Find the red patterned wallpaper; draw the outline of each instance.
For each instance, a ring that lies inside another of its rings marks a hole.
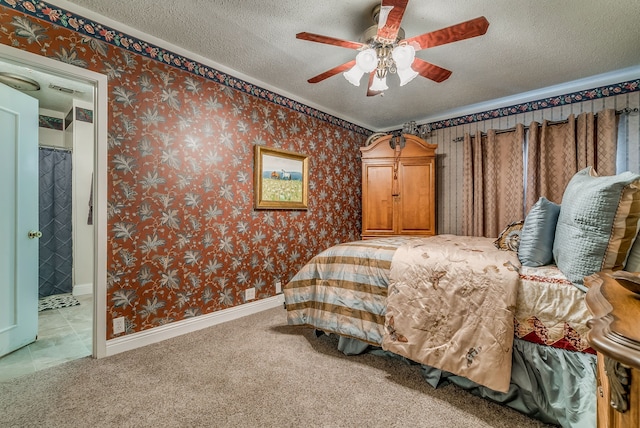
[[[112,339],[111,320],[124,315],[127,334],[243,304],[244,288],[255,287],[258,300],[275,295],[274,281],[286,282],[311,256],[335,243],[358,239],[360,224],[360,172],[359,149],[367,137],[360,130],[292,109],[182,69],[86,35],[100,30],[99,23],[83,24],[80,18],[54,10],[42,2],[3,0],[0,5],[0,43],[109,75],[108,165],[108,244],[107,339]],[[309,211],[257,211],[253,209],[253,146],[257,144],[298,152],[310,156]]]

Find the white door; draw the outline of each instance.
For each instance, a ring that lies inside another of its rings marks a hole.
[[[38,216],[38,100],[0,83],[0,356],[7,354],[36,340],[38,322]]]

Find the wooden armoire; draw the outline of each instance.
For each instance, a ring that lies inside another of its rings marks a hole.
[[[362,239],[387,236],[402,235],[428,236],[436,234],[436,191],[435,152],[437,145],[428,143],[415,135],[405,134],[401,136],[386,135],[375,140],[369,145],[360,148],[362,156]]]

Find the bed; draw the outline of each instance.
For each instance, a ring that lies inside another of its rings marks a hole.
[[[284,287],[288,324],[305,325],[325,333],[339,335],[338,348],[347,355],[370,351],[401,356],[422,365],[424,379],[434,387],[449,382],[480,396],[506,405],[542,421],[568,427],[588,427],[596,424],[596,356],[586,339],[590,315],[584,302],[584,277],[605,269],[640,271],[640,242],[637,238],[640,221],[640,175],[627,172],[616,176],[600,177],[589,167],[575,174],[565,189],[561,206],[541,197],[523,221],[508,225],[497,239],[448,235],[425,237],[396,236],[344,243],[327,249],[310,260]]]
[[[451,382],[476,394],[507,405],[540,420],[565,426],[593,426],[595,419],[595,356],[585,339],[588,313],[582,301],[584,293],[567,280],[555,266],[536,268],[521,267],[515,252],[499,250],[494,245],[494,239],[440,235],[429,238],[395,237],[345,243],[332,247],[317,255],[294,276],[284,289],[289,324],[309,326],[325,333],[340,335],[338,347],[349,355],[380,349],[421,363],[425,380],[435,387]],[[474,254],[487,263],[475,264],[465,271],[465,267],[450,267],[458,262],[464,265]],[[420,292],[434,292],[438,298],[447,297],[438,305],[430,305]],[[510,284],[493,288],[493,282],[500,282],[505,276]],[[502,317],[494,315],[504,305],[509,309]],[[435,325],[439,328],[409,328],[414,325]],[[421,344],[418,354],[407,348],[416,344]],[[485,295],[479,297],[477,290],[487,284]],[[445,290],[453,293],[453,298],[437,292]],[[461,302],[465,304],[447,305],[446,300]],[[499,349],[492,354],[485,351],[492,346]],[[552,374],[560,371],[564,374],[560,379]],[[489,362],[481,361],[484,354],[489,355]],[[453,287],[457,277],[460,287]],[[448,317],[453,323],[441,322]],[[394,295],[405,297],[393,300]],[[566,302],[561,307],[556,301]]]

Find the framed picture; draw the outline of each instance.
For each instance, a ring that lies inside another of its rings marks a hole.
[[[306,210],[308,206],[308,157],[298,153],[255,145],[254,176],[255,209],[281,209]]]

